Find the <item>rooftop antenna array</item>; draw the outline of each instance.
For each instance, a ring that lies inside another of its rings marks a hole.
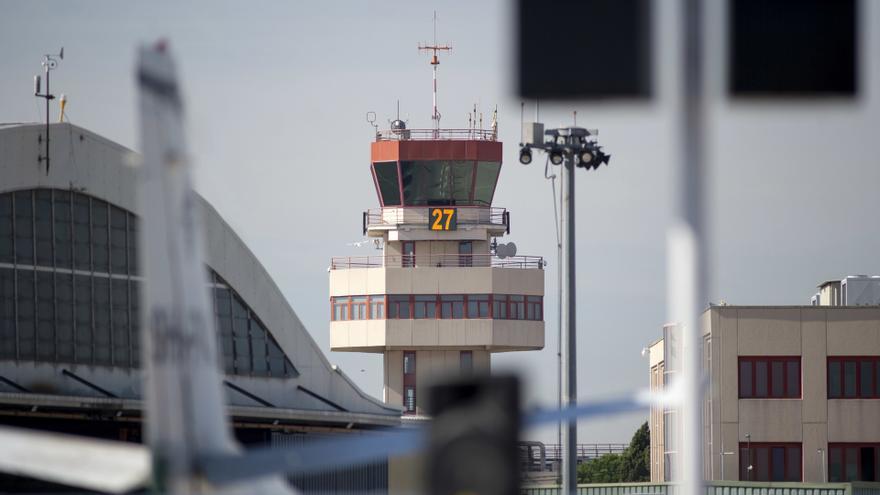
[[[433,69],[433,111],[432,116],[435,138],[439,137],[440,121],[441,116],[437,104],[437,68],[440,62],[439,61],[438,53],[441,51],[452,51],[452,46],[448,44],[438,45],[436,39],[436,27],[437,15],[435,10],[433,16],[433,35],[434,33],[433,43],[429,45],[421,42],[418,46],[419,52],[426,51],[432,51],[432,57],[430,63]]]
[[[56,97],[50,93],[50,71],[56,68],[60,60],[64,59],[64,49],[62,46],[58,55],[48,54],[45,55],[41,64],[45,72],[46,84],[46,92],[41,94],[41,79],[40,75],[34,75],[34,97],[45,98],[46,108],[46,127],[45,154],[38,157],[38,163],[45,161],[46,165],[46,174],[48,175],[50,167],[49,142],[50,122],[50,101]]]

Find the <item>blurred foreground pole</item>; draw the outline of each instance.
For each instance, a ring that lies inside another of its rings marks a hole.
[[[705,208],[704,196],[705,186],[703,145],[705,128],[702,59],[702,0],[682,0],[683,18],[682,53],[681,93],[679,97],[679,137],[681,145],[680,166],[677,179],[677,201],[674,226],[669,238],[670,282],[670,311],[672,319],[681,325],[682,356],[679,389],[684,394],[680,403],[682,441],[680,452],[681,468],[677,471],[684,495],[699,495],[703,494],[702,423],[702,404],[700,308],[706,303]]]

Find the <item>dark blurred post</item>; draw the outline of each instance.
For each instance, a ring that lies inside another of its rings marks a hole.
[[[437,385],[429,388],[428,411],[432,418],[427,468],[428,479],[427,488],[430,495],[455,495],[464,494],[487,495],[519,495],[519,453],[517,444],[520,426],[518,380],[512,376],[484,376]]]

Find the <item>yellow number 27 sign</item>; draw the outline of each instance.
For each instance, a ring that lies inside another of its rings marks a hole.
[[[430,230],[437,231],[451,231],[457,229],[457,208],[430,208]]]

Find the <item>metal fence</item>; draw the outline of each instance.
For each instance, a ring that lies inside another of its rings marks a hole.
[[[422,206],[405,206],[403,207],[388,207],[368,210],[363,213],[363,227],[365,231],[372,227],[397,227],[403,225],[417,225],[428,226],[432,220],[430,210],[436,207]],[[483,206],[448,206],[457,210],[456,221],[458,226],[478,225],[494,227],[508,231],[510,218],[507,208]]]
[[[880,495],[880,483],[855,482],[847,483],[816,483],[711,481],[705,485],[705,495]],[[672,483],[619,483],[615,484],[578,484],[577,495],[681,495],[682,490],[680,486]],[[520,492],[524,495],[559,495],[559,487],[554,485],[523,486]]]
[[[464,140],[497,141],[497,131],[489,129],[478,129],[466,128],[464,129],[390,129],[377,131],[376,137],[376,141],[424,140]]]

